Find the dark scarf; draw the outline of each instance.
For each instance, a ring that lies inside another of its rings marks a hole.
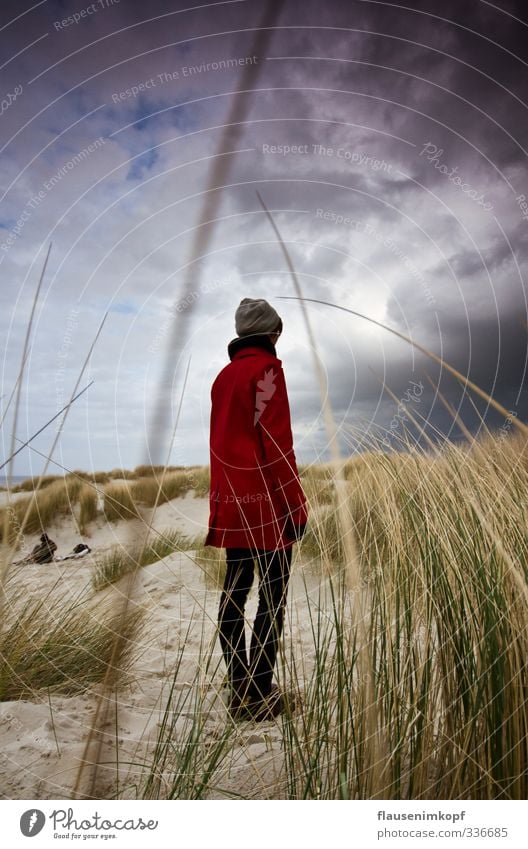
[[[230,342],[227,349],[230,360],[232,360],[235,354],[242,349],[249,347],[261,347],[276,356],[276,349],[267,334],[253,334],[247,336],[237,337]]]

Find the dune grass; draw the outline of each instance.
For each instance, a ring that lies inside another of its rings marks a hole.
[[[108,484],[113,476],[111,472],[101,471],[87,472],[80,470],[75,470],[65,477],[73,477],[79,480],[83,480],[88,483],[97,484]]]
[[[134,471],[123,468],[115,468],[106,473],[109,480],[115,479],[128,480],[134,480],[137,476]],[[107,483],[107,480],[103,481]]]
[[[204,536],[201,536],[200,541],[196,540],[196,544],[192,546],[195,562],[202,572],[207,587],[211,589],[221,590],[224,584],[226,569],[226,558],[225,549],[222,549],[203,545]]]
[[[84,485],[80,490],[78,499],[79,507],[79,525],[80,533],[84,535],[88,533],[90,523],[96,519],[98,514],[98,493],[93,487]]]
[[[110,473],[89,473],[77,471],[61,476],[48,476],[43,479],[45,485],[26,497],[15,499],[0,509],[0,542],[6,542],[17,551],[22,547],[29,554],[27,536],[45,532],[62,517],[71,516],[77,524],[80,535],[89,535],[91,524],[97,519],[100,494],[95,482],[106,483],[103,492],[103,516],[109,522],[142,518],[141,507],[153,507],[185,495],[196,482],[189,472],[176,467],[164,476],[160,491],[161,477],[156,477],[161,467],[137,467],[141,472],[152,471],[152,476],[136,477],[136,471],[112,470],[124,475],[126,483],[110,483]],[[126,569],[121,561],[128,558],[117,553],[108,557],[108,565],[100,567],[104,573],[120,575]],[[187,549],[201,546],[202,540],[198,539],[194,542],[181,538],[180,543]],[[32,478],[25,482],[21,490],[29,493],[38,480]],[[200,479],[202,487],[208,478],[202,475]]]
[[[140,517],[140,506],[153,507],[186,495],[190,490],[195,489],[195,497],[207,497],[209,489],[209,473],[207,468],[193,467],[186,471],[177,470],[168,472],[163,476],[163,468],[139,466],[134,472],[135,478],[126,483],[113,483],[106,486],[104,492],[105,499],[104,510],[105,517],[110,521],[115,521]]]
[[[78,499],[83,482],[74,476],[68,476],[52,482],[34,495],[19,499],[0,510],[0,532],[3,541],[6,527],[7,527],[7,540],[12,544],[24,520],[24,533],[30,534],[41,533],[59,517],[71,514],[72,510]]]
[[[132,491],[131,484],[116,484],[108,484],[104,490],[104,503],[103,510],[106,520],[112,522],[116,522],[122,519],[127,520],[141,518]]]
[[[14,493],[27,492],[33,492],[40,478],[38,477],[30,477],[11,487],[10,491]],[[62,476],[52,475],[42,476],[40,483],[40,488],[42,489],[59,480],[62,480]]]
[[[136,466],[133,472],[135,478],[152,477],[161,478],[165,467],[161,465],[143,465]],[[183,471],[186,467],[178,466],[172,466],[168,465],[165,470],[165,473],[169,473]]]
[[[528,490],[528,445],[523,436],[488,437],[470,446],[448,445],[436,455],[412,450],[394,455],[373,451],[346,464],[346,505],[360,560],[360,584],[353,585],[332,503],[313,502],[309,530],[300,547],[302,562],[318,561],[322,569],[319,596],[306,593],[309,626],[300,639],[285,639],[277,673],[280,684],[301,694],[300,711],[281,718],[282,752],[278,754],[280,776],[273,786],[262,784],[259,798],[322,799],[525,799],[528,789],[528,545],[526,494]],[[199,764],[193,758],[198,746],[198,732],[206,727],[207,705],[196,702],[192,728],[170,726],[171,747],[167,742],[156,749],[142,793],[150,798],[195,798],[217,793],[219,776],[224,776],[233,753],[229,719],[208,761],[201,748]],[[196,554],[202,569],[221,578],[222,552],[206,548]],[[367,634],[366,652],[374,688],[371,694],[360,662],[360,633]],[[210,647],[205,644],[197,665],[204,670],[211,664]],[[167,717],[173,717],[174,692],[167,701]],[[290,610],[290,629],[296,631],[295,609]],[[361,611],[366,613],[365,630],[359,628]]]
[[[39,490],[26,498],[21,498],[0,509],[0,542],[4,537],[5,531],[10,545],[15,541],[27,511],[28,515],[24,527],[24,533],[29,534],[41,533],[62,516],[73,515],[75,505],[78,504],[78,521],[80,534],[89,533],[89,526],[98,516],[98,494],[96,484],[104,485],[104,517],[110,522],[141,518],[140,508],[162,504],[179,497],[194,489],[197,497],[208,497],[209,473],[207,467],[191,467],[187,470],[177,467],[169,467],[162,480],[163,467],[139,466],[134,471],[115,469],[110,472],[85,472],[78,470],[62,476],[47,476],[43,478]],[[39,479],[30,478],[16,487],[11,488],[9,492],[32,492]],[[126,482],[112,483],[115,475]]]
[[[299,473],[302,483],[303,489],[309,502],[313,505],[328,504],[332,504],[334,500],[334,484],[332,470],[328,464],[322,464],[315,466],[303,466],[299,468]]]
[[[302,480],[311,505],[308,529],[295,554],[320,580],[319,596],[306,589],[304,626],[297,637],[296,609],[291,607],[277,674],[280,685],[298,692],[302,703],[297,713],[277,720],[283,743],[274,755],[280,767],[274,785],[261,781],[258,798],[321,799],[525,799],[528,792],[528,444],[522,435],[488,436],[470,445],[446,445],[435,454],[412,449],[400,453],[367,452],[344,463],[347,527],[338,522],[333,464],[303,469]],[[184,667],[177,663],[164,707],[158,739],[135,792],[142,798],[202,798],[231,792],[228,779],[237,733],[232,720],[211,720],[208,682],[219,679],[210,641],[203,637],[192,686],[180,687]],[[16,698],[48,686],[75,693],[100,679],[108,659],[111,625],[93,622],[80,608],[52,609],[31,601],[4,630],[1,647],[5,658],[0,687],[1,698]],[[143,553],[117,548],[98,561],[93,580],[94,590],[110,585],[139,564],[145,565],[178,550],[192,550],[210,591],[219,592],[225,569],[225,553],[168,529],[151,541]],[[353,532],[359,559],[359,584],[354,582],[342,535]],[[157,481],[142,476],[125,488],[148,504]],[[62,506],[65,482],[53,482],[43,491]],[[369,676],[360,662],[361,651],[369,664]],[[87,659],[94,655],[101,659],[94,669]],[[181,485],[180,471],[165,476],[171,478]],[[196,615],[188,627],[201,627]],[[116,500],[122,513],[122,492]],[[128,510],[136,509],[132,495]],[[83,489],[76,496],[82,505]]]
[[[186,474],[189,482],[189,488],[194,490],[194,498],[208,498],[210,485],[210,474],[209,467],[205,466],[199,467],[191,467]]]
[[[184,496],[189,489],[189,485],[185,474],[180,472],[171,472],[162,477],[153,476],[141,477],[136,480],[131,487],[132,496],[135,502],[151,507],[156,503],[161,504],[178,497]]]
[[[183,551],[190,550],[193,546],[192,541],[180,532],[171,528],[153,535],[146,546],[127,549],[120,546],[115,546],[107,553],[96,558],[92,583],[93,587],[97,591],[116,582],[136,568],[148,565],[164,558],[177,551]]]
[[[347,591],[347,564],[343,564],[332,620],[312,620],[315,676],[308,679],[302,722],[287,725],[288,793],[293,798],[524,798],[528,788],[528,586],[527,582],[528,540],[525,509],[521,496],[527,485],[527,443],[521,435],[505,440],[487,439],[469,448],[448,447],[436,458],[416,453],[359,457],[347,470],[351,524],[355,527],[360,550],[362,582],[353,594]],[[366,745],[365,690],[357,665],[357,607],[354,596],[359,590],[368,600],[368,651],[375,684],[378,765],[372,762],[373,747]],[[293,660],[295,679],[307,680]]]
[[[88,593],[84,590],[75,598],[64,598],[60,592],[50,593],[46,597],[28,598],[20,586],[7,594],[7,613],[0,637],[0,701],[37,698],[50,692],[73,695],[81,693],[102,680],[108,669],[111,660],[114,636],[117,623],[114,616],[107,614],[97,617],[87,609]],[[124,628],[127,647],[119,670],[115,670],[117,677],[122,680],[132,656],[134,644],[142,618],[137,610],[129,613],[120,627]]]
[[[211,660],[210,647],[203,638],[200,653],[201,662],[196,666],[190,686],[185,688],[178,687],[186,639],[184,635],[171,678],[169,691],[160,721],[152,759],[142,764],[141,799],[190,799],[195,800],[207,798],[216,788],[219,781],[222,794],[229,798],[240,796],[221,787],[220,775],[224,772],[231,753],[233,739],[237,736],[234,723],[225,723],[220,727],[212,728],[210,723],[211,703],[211,689],[207,682],[216,675],[218,665]]]

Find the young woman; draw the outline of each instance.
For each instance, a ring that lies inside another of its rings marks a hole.
[[[275,345],[282,331],[282,320],[266,300],[243,298],[235,314],[236,337],[228,345],[229,364],[217,375],[211,390],[210,459],[211,476],[209,529],[205,544],[226,549],[227,571],[219,609],[219,634],[231,689],[230,710],[234,717],[262,720],[274,717],[291,705],[271,682],[282,629],[293,543],[301,539],[307,520],[306,500],[299,479],[293,445],[288,397],[281,361],[276,355]],[[246,649],[244,609],[254,577],[255,561],[259,576],[259,600],[248,655]]]

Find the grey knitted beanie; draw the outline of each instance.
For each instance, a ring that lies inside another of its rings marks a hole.
[[[255,334],[269,334],[282,330],[282,320],[274,308],[265,299],[259,299],[243,298],[235,314],[235,328],[239,337]]]

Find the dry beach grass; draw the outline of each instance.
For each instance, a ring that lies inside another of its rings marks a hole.
[[[141,523],[152,489],[144,472],[126,490],[138,499],[123,504],[113,482],[97,486],[105,491],[104,512],[83,514],[93,554],[83,561],[12,569],[5,583],[8,616],[2,635],[3,670],[0,727],[9,758],[3,796],[67,797],[98,688],[109,662],[108,647],[113,599],[122,594],[130,563],[140,571],[127,629],[128,648],[114,686],[115,720],[103,735],[104,756],[99,795],[126,798],[395,798],[399,799],[526,798],[528,787],[528,625],[527,444],[524,436],[498,434],[467,445],[447,445],[436,453],[409,448],[401,453],[366,452],[344,463],[348,525],[358,553],[361,583],[352,581],[340,524],[335,519],[335,470],[332,464],[302,469],[303,484],[312,505],[309,529],[295,555],[284,645],[278,671],[279,682],[299,692],[300,711],[270,724],[232,723],[223,707],[223,673],[215,626],[224,553],[202,546],[208,502],[181,482],[195,480],[202,495],[208,470],[170,472],[180,477],[158,508],[147,549],[130,548],[125,528]],[[87,481],[77,487],[65,480],[51,483],[38,496],[38,511],[63,547],[76,542]],[[123,518],[105,517],[108,490]],[[364,663],[374,690],[374,704],[370,704]],[[34,764],[26,770],[26,745]],[[38,728],[40,749],[30,743]],[[46,492],[58,509],[51,514]],[[87,656],[98,657],[99,664],[85,663]],[[254,592],[247,613],[254,612]]]

